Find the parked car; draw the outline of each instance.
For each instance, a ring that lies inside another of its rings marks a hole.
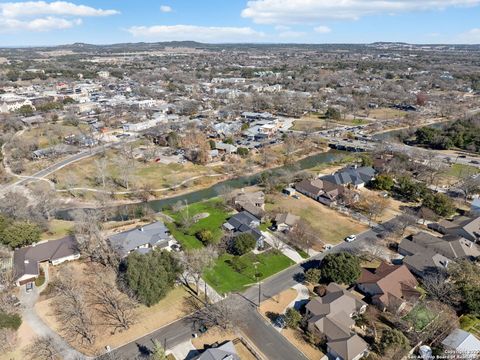
[[[180,252],[181,250],[181,245],[179,244],[172,244],[171,247],[172,250],[176,252]]]
[[[293,198],[298,200],[299,199],[301,198],[297,195],[292,195]]]
[[[345,238],[346,243],[347,242],[351,242],[355,241],[357,237],[355,236],[357,235],[353,235],[353,234]]]
[[[274,325],[279,328],[283,328],[282,329],[286,327],[286,323],[285,316],[283,315],[279,315],[275,320]]]
[[[29,293],[33,291],[33,282],[30,282],[26,284],[26,292]]]
[[[324,247],[325,250],[331,250],[333,247],[333,245],[331,244],[325,244]]]

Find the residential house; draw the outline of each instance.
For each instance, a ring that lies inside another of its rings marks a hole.
[[[362,269],[361,275],[357,283],[359,290],[371,297],[371,301],[382,310],[388,310],[394,312],[398,312],[403,311],[407,304],[414,304],[419,298],[421,294],[416,288],[418,284],[417,280],[408,269],[406,265],[394,265],[383,262],[375,269]]]
[[[480,340],[472,334],[468,332],[461,329],[455,329],[442,342],[442,344],[447,351],[450,359],[478,359],[480,356]]]
[[[436,230],[444,234],[452,234],[460,236],[471,241],[476,242],[480,241],[480,216],[474,218],[463,216],[458,216],[451,221],[445,220],[441,220],[438,224]]]
[[[300,219],[300,217],[292,214],[290,213],[280,213],[282,214],[277,214],[274,221],[278,231],[290,231]]]
[[[261,219],[264,215],[265,200],[265,196],[264,192],[260,191],[252,192],[244,192],[243,190],[235,196],[234,203],[238,211],[242,211],[243,210],[247,211],[259,219]]]
[[[66,237],[61,239],[43,242],[26,247],[14,250],[13,260],[14,274],[14,280],[17,286],[24,285],[28,283],[34,282],[36,278],[41,274],[39,269],[40,263],[47,262],[55,266],[64,262],[75,260],[80,258],[80,252],[76,240],[72,237]]]
[[[213,347],[206,350],[197,357],[193,358],[196,360],[240,360],[240,358],[236,351],[234,343],[231,341],[229,341],[218,347]]]
[[[175,243],[175,240],[163,222],[158,221],[153,223],[137,228],[120,233],[112,235],[108,238],[110,245],[122,258],[127,256],[134,251],[143,254],[147,253],[153,249],[157,248],[166,249]]]
[[[260,224],[260,220],[256,217],[250,213],[246,211],[242,211],[232,216],[223,226],[226,229],[236,235],[244,233],[248,233],[252,235],[256,239],[257,243],[257,247],[263,247],[264,236],[258,228]]]
[[[366,310],[367,304],[348,291],[335,283],[331,283],[326,287],[326,292],[324,296],[313,298],[306,306],[306,312],[308,320],[308,327],[311,332],[318,332],[326,337],[327,341],[327,350],[330,356],[336,359],[343,360],[357,360],[368,354],[368,344],[360,337],[352,331],[355,322],[352,317],[357,314],[361,314]]]
[[[422,277],[429,274],[444,271],[448,266],[449,262],[458,259],[474,259],[480,256],[480,247],[467,239],[454,235],[447,235],[442,238],[437,237],[425,232],[421,232],[408,238],[404,238],[399,245],[398,250],[400,254],[405,256],[402,262],[416,275]]]
[[[216,142],[215,145],[215,149],[227,154],[232,154],[237,152],[237,147],[234,145],[221,142]]]
[[[364,167],[351,166],[338,171],[331,175],[323,176],[321,180],[346,187],[352,187],[356,189],[362,188],[369,182],[375,179],[376,171],[372,167],[362,166]]]
[[[344,194],[345,190],[344,186],[337,185],[323,178],[311,180],[304,180],[300,182],[295,185],[295,189],[299,192],[311,198],[320,202],[325,205],[330,206],[334,204],[338,199],[340,195]]]

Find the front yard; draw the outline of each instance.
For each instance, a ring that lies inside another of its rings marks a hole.
[[[309,223],[313,230],[315,230],[318,237],[323,243],[333,244],[337,244],[343,241],[348,235],[361,233],[369,228],[357,222],[346,216],[341,214],[336,211],[325,206],[314,200],[299,194],[300,199],[295,199],[277,194],[271,196],[266,206],[266,211],[278,212],[282,212],[286,211],[299,216]]]
[[[293,261],[277,251],[271,250],[257,255],[250,253],[238,257],[228,254],[221,255],[217,260],[214,266],[204,274],[204,278],[216,291],[222,294],[237,291],[242,291],[247,287],[254,284],[257,280],[255,272],[255,267],[254,263],[257,263],[258,279],[262,280],[292,265]]]

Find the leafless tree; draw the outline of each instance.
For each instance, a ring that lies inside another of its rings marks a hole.
[[[304,250],[308,252],[308,250],[317,240],[315,233],[310,224],[302,219],[299,219],[297,222],[289,232],[288,235],[288,241],[294,246],[300,249]]]
[[[446,274],[438,273],[429,274],[422,279],[422,283],[424,288],[428,294],[431,299],[442,302],[450,306],[454,307],[458,305],[461,301],[461,297],[456,288],[454,284],[448,280],[448,276]]]
[[[15,330],[7,328],[3,328],[1,329],[0,330],[0,352],[4,354],[14,350],[17,340],[17,333]]]
[[[239,303],[241,301],[237,296],[233,296],[214,304],[204,303],[195,298],[192,297],[185,300],[185,305],[187,309],[192,315],[190,315],[191,319],[204,324],[208,327],[213,327],[217,326],[222,329],[227,330],[238,326],[241,322],[242,315],[241,314],[241,307]]]
[[[75,237],[79,245],[82,254],[87,257],[92,261],[114,269],[118,268],[119,259],[114,250],[110,246],[101,233],[101,224],[98,213],[94,211],[88,211],[80,210],[74,213],[75,226],[74,229]]]
[[[96,176],[98,182],[102,185],[102,186],[103,191],[106,187],[106,183],[108,172],[107,167],[108,163],[106,158],[105,157],[101,157],[97,160],[95,160]]]
[[[24,350],[24,354],[27,359],[32,360],[59,360],[63,358],[59,353],[54,339],[50,336],[46,336],[44,337],[39,337],[35,338],[31,345]]]
[[[92,310],[89,306],[83,289],[75,283],[74,279],[67,273],[52,283],[56,294],[54,304],[54,311],[58,321],[62,324],[61,328],[66,337],[71,340],[76,340],[85,345],[93,345],[95,341],[94,322],[94,316]]]
[[[355,204],[355,207],[359,210],[365,213],[368,218],[370,222],[375,221],[380,216],[384,213],[388,206],[388,200],[375,194],[368,195],[364,194],[361,198],[360,201]]]
[[[185,281],[188,285],[188,277],[190,277],[194,280],[196,286],[196,290],[197,296],[199,293],[199,283],[204,272],[208,267],[210,267],[218,256],[217,250],[212,246],[208,246],[200,249],[195,249],[186,251],[180,254],[180,260],[185,270],[185,274],[186,278]]]
[[[101,320],[99,320],[100,323],[113,329],[112,333],[114,334],[118,331],[128,330],[134,323],[134,317],[136,304],[127,296],[116,289],[114,284],[101,279],[97,278],[95,282],[89,291],[90,299],[89,303],[94,306],[95,310],[100,316]]]

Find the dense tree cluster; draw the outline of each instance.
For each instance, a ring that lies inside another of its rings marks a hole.
[[[444,150],[453,148],[453,147],[476,152],[480,152],[480,119],[459,120],[443,129],[437,129],[429,127],[425,127],[418,129],[415,133],[417,143],[431,148]]]
[[[349,285],[355,283],[359,278],[361,271],[360,260],[356,256],[346,252],[340,252],[338,253],[330,253],[325,256],[321,263],[321,271],[322,279],[327,282],[335,282],[341,284],[345,284]]]
[[[181,271],[181,266],[171,253],[164,251],[155,250],[143,255],[135,252],[129,255],[126,262],[125,278],[127,286],[132,290],[140,302],[148,306],[152,306],[165,297],[172,288]]]

